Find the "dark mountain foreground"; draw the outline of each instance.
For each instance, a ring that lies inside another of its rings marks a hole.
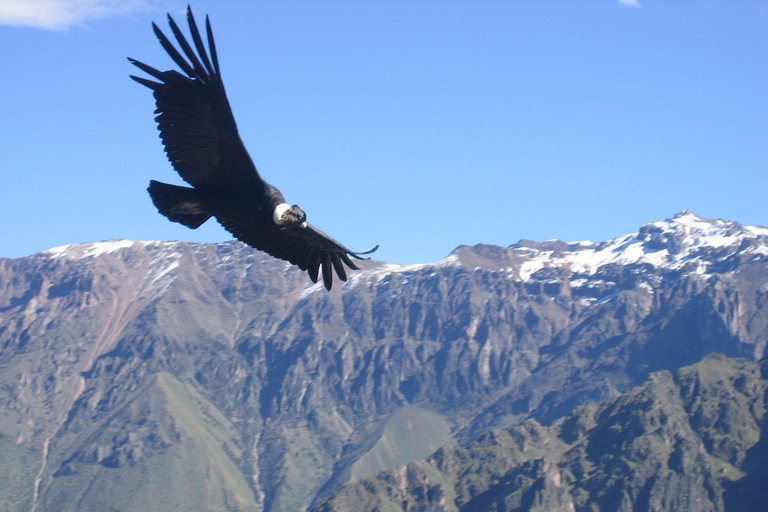
[[[768,460],[768,433],[765,416],[768,365],[714,355],[673,374],[667,371],[652,374],[646,383],[623,395],[582,407],[549,428],[532,419],[516,427],[488,432],[466,447],[443,447],[425,461],[416,462],[346,486],[315,510],[326,512],[370,510],[442,511],[630,511],[634,510],[677,511],[765,510],[768,503],[768,478],[764,463]]]
[[[712,511],[734,502],[747,511],[761,487],[762,382],[756,367],[768,345],[768,230],[681,212],[672,219],[648,224],[635,233],[604,242],[522,241],[510,247],[463,246],[436,264],[402,266],[371,261],[330,294],[292,267],[236,242],[217,244],[117,241],[65,246],[21,259],[0,260],[0,511],[287,511],[347,506],[349,493],[391,504],[390,497],[403,496],[394,510],[406,507],[540,507],[571,507],[581,510],[680,510],[681,503],[696,503]],[[366,494],[350,483],[363,482],[374,491]],[[415,462],[378,480],[365,480]]]

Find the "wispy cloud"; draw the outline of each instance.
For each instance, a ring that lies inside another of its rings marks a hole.
[[[162,2],[158,0],[0,0],[0,24],[15,26],[23,26],[41,28],[51,30],[61,30],[73,26],[80,25],[90,20],[107,17],[124,15],[138,11],[154,9],[158,8]]]
[[[628,7],[637,8],[641,7],[640,0],[619,0],[619,4],[623,5]]]

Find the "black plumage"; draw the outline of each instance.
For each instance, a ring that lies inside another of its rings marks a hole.
[[[296,205],[288,207],[282,194],[274,187],[262,180],[240,138],[222,82],[217,55],[209,20],[206,16],[207,53],[192,12],[188,6],[187,16],[194,49],[169,14],[168,21],[181,53],[154,23],[152,25],[161,45],[181,70],[160,71],[133,59],[128,60],[155,80],[130,75],[132,79],[152,90],[156,101],[156,120],[167,155],[174,168],[191,187],[171,185],[151,180],[148,190],[153,202],[162,215],[195,230],[212,216],[236,238],[275,257],[288,261],[307,271],[313,282],[317,282],[321,269],[325,288],[331,290],[334,270],[341,281],[346,281],[345,265],[351,269],[359,269],[349,257],[359,259],[379,248],[360,253],[353,252],[306,222],[306,214]]]

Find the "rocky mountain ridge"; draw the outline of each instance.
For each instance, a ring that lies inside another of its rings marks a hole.
[[[712,352],[755,360],[763,357],[768,339],[768,230],[701,218],[685,211],[674,218],[642,227],[638,233],[603,243],[521,242],[507,248],[489,246],[461,247],[436,264],[402,266],[369,261],[344,286],[327,293],[295,269],[236,242],[217,244],[115,241],[59,247],[27,258],[0,260],[0,443],[6,457],[0,468],[0,500],[11,510],[153,510],[210,510],[301,510],[320,502],[344,484],[426,456],[447,443],[468,444],[490,430],[534,420],[547,427],[581,405],[615,397],[642,383],[651,373],[695,364]]]
[[[487,432],[466,447],[445,446],[429,458],[349,485],[316,509],[323,512],[339,512],[363,510],[394,510],[447,512],[524,511],[549,512],[651,510],[721,511],[725,510],[762,511],[768,494],[765,488],[745,477],[747,468],[764,481],[764,472],[754,473],[754,463],[767,457],[766,400],[768,365],[713,355],[694,365],[680,369],[674,374],[665,371],[652,374],[646,383],[618,397],[577,408],[575,412],[549,428],[533,420],[512,428]]]

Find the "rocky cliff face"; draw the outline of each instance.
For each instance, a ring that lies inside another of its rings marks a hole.
[[[763,356],[768,338],[768,230],[703,219],[685,211],[674,218],[645,226],[637,233],[603,243],[523,242],[507,248],[488,246],[462,247],[437,264],[402,266],[370,262],[344,286],[327,293],[295,269],[238,243],[208,244],[115,241],[58,248],[26,258],[0,261],[0,440],[5,458],[0,464],[0,500],[11,510],[298,510],[321,502],[340,485],[425,457],[449,442],[469,443],[490,430],[533,420],[547,427],[580,405],[612,398],[643,382],[651,373],[694,364],[713,351],[757,361]]]

